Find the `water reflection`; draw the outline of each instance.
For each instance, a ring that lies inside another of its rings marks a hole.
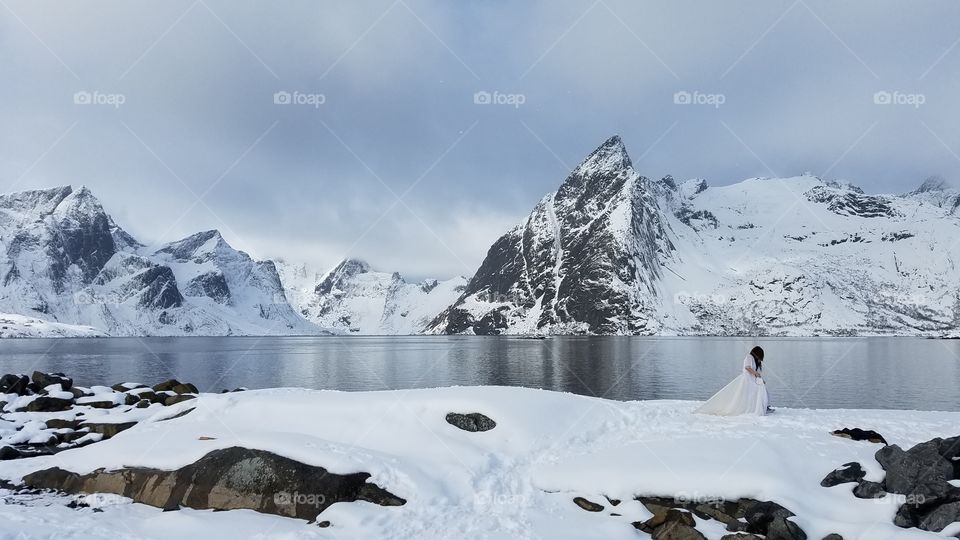
[[[776,339],[603,337],[570,337],[535,340],[505,337],[419,336],[413,337],[150,338],[2,340],[0,344],[4,372],[62,371],[75,377],[80,385],[135,381],[153,382],[172,377],[192,382],[206,392],[242,386],[253,388],[289,386],[356,391],[460,385],[510,385],[551,389],[621,400],[648,399],[706,399],[740,372],[741,358],[757,341],[768,351],[764,367],[774,405],[820,408],[900,408],[960,411],[960,342],[904,338]]]

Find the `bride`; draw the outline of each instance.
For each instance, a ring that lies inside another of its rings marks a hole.
[[[753,348],[743,361],[743,369],[739,376],[718,392],[694,412],[698,413],[726,416],[746,414],[765,415],[768,408],[768,396],[764,381],[761,375],[764,352],[762,348],[758,346]]]

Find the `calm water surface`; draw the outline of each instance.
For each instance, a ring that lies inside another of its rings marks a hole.
[[[54,339],[0,340],[0,372],[63,371],[84,386],[130,381],[153,383],[169,378],[192,382],[205,392],[237,387],[262,388],[287,386],[354,391],[466,385],[506,385],[542,388],[621,400],[706,399],[739,373],[742,357],[757,342],[766,349],[765,373],[773,406],[820,408],[886,408],[960,411],[960,341],[890,338],[769,339],[609,337],[561,337],[539,340],[505,337],[416,336],[404,337],[269,337]]]

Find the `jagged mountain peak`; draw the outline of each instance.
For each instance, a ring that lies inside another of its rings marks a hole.
[[[913,193],[915,194],[945,191],[952,187],[944,178],[938,175],[934,175],[927,178]]]
[[[329,293],[333,290],[338,287],[340,283],[354,276],[361,274],[369,273],[371,269],[370,265],[366,262],[362,260],[354,258],[346,258],[330,271],[315,287],[315,293],[320,295]]]
[[[230,248],[229,244],[225,241],[218,230],[214,229],[196,233],[179,240],[169,243],[156,251],[155,254],[168,254],[172,256],[176,259],[183,260],[189,259],[201,253],[211,251],[219,247],[223,247]]]
[[[579,176],[584,177],[593,175],[601,171],[617,171],[627,169],[632,169],[632,163],[625,146],[619,135],[613,135],[586,157],[574,170],[571,174],[571,178]]]

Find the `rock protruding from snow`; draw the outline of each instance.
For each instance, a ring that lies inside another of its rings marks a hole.
[[[24,477],[24,483],[34,488],[55,489],[71,493],[113,493],[131,498],[136,501],[161,508],[174,510],[180,507],[221,510],[246,509],[283,516],[311,520],[332,504],[340,502],[364,501],[385,506],[401,506],[406,501],[367,481],[368,473],[336,474],[323,468],[302,463],[267,451],[237,447],[213,450],[194,463],[173,471],[134,467],[108,471],[98,470],[88,474],[78,474],[55,467],[31,473]]]

